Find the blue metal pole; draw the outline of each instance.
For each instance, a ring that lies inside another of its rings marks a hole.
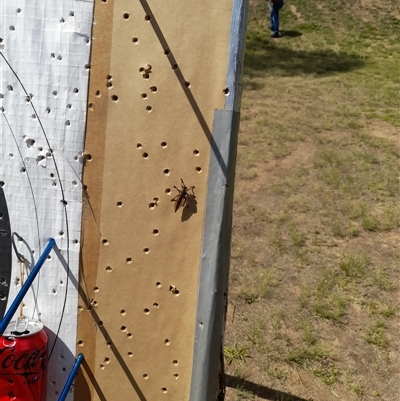
[[[65,401],[66,398],[69,392],[71,385],[75,378],[79,368],[84,358],[83,354],[79,354],[73,367],[68,378],[66,383],[58,400],[59,401]]]
[[[24,284],[11,305],[9,309],[0,322],[0,335],[4,335],[3,334],[23,299],[41,268],[45,261],[47,257],[55,245],[55,239],[50,239],[45,249],[29,275],[26,280]]]

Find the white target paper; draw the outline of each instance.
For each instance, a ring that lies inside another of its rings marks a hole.
[[[0,183],[3,187],[10,215],[11,230],[18,233],[26,243],[17,242],[18,251],[33,265],[37,260],[50,239],[54,238],[70,268],[65,267],[53,251],[44,265],[32,288],[25,298],[24,314],[31,319],[41,320],[49,331],[49,352],[58,332],[58,338],[48,368],[47,401],[57,400],[74,362],[76,345],[77,305],[78,294],[77,289],[80,243],[82,196],[81,178],[90,54],[93,1],[84,0],[44,0],[33,2],[26,0],[0,0],[0,109]],[[20,267],[15,254],[12,267],[13,271],[8,302],[9,306],[20,288]]]

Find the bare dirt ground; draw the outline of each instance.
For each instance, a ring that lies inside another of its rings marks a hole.
[[[281,13],[282,38],[276,40],[269,37],[267,5],[263,1],[251,0],[250,5],[245,63],[244,88],[236,180],[229,304],[224,350],[227,376],[227,401],[246,400],[296,401],[363,400],[398,401],[400,392],[400,319],[400,240],[400,59],[395,55],[400,53],[400,3],[396,1],[381,3],[365,0],[352,1],[332,0],[328,2],[297,0],[287,1]]]

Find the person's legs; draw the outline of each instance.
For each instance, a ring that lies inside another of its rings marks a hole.
[[[271,25],[271,29],[273,32],[273,36],[279,37],[279,12],[283,5],[283,1],[279,3],[273,3],[270,14]]]

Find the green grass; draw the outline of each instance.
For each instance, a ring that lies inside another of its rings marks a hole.
[[[250,5],[243,82],[244,89],[238,153],[234,211],[230,295],[236,306],[235,318],[227,331],[227,344],[240,343],[251,356],[246,364],[238,361],[254,382],[305,399],[330,399],[335,394],[350,401],[362,398],[397,399],[393,386],[385,385],[397,374],[399,358],[386,356],[398,354],[392,339],[397,338],[399,242],[400,230],[400,114],[398,96],[400,85],[400,40],[400,3],[396,0],[389,0],[384,4],[365,1],[362,8],[358,2],[291,0],[281,9],[283,37],[276,41],[269,38],[267,7],[263,0],[251,0]],[[378,367],[374,370],[363,369],[363,365]]]

